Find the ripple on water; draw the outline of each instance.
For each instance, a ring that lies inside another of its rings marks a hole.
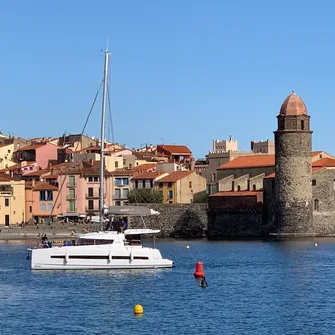
[[[311,242],[220,242],[190,241],[161,241],[157,244],[165,256],[174,260],[177,264],[174,269],[161,270],[83,271],[31,271],[26,256],[26,245],[0,245],[0,334],[38,334],[45,332],[52,334],[186,334],[332,334],[334,326],[333,316],[335,290],[333,285],[335,257],[335,239],[318,241],[318,248],[314,247],[315,239]],[[199,282],[193,278],[196,261],[203,261],[209,287],[205,289],[199,288]],[[136,318],[133,314],[133,306],[139,302],[144,308],[144,317]]]

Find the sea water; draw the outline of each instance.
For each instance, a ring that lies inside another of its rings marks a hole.
[[[298,241],[264,242],[260,241],[236,242],[180,241],[172,240],[157,241],[156,245],[165,257],[175,260],[174,269],[156,270],[102,270],[80,271],[31,271],[25,244],[0,244],[0,334],[49,334],[221,334],[335,334],[335,323],[333,313],[335,309],[335,239],[314,239]],[[197,261],[202,261],[209,286],[203,290],[193,275]],[[143,317],[134,317],[133,306],[140,303],[144,309]]]

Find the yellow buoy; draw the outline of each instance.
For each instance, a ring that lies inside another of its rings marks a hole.
[[[135,315],[139,315],[143,314],[143,309],[142,305],[138,304],[134,306],[134,313]]]
[[[316,243],[314,243],[314,246],[317,247],[319,245]]]
[[[190,247],[191,246],[187,245],[186,248],[189,249]]]

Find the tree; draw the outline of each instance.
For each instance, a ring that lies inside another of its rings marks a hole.
[[[163,203],[163,195],[161,191],[159,191],[151,189],[147,189],[143,188],[144,189],[137,189],[130,191],[128,195],[128,199],[130,203]]]

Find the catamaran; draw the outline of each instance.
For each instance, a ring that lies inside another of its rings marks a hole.
[[[102,110],[101,129],[100,158],[100,219],[101,231],[83,234],[78,237],[74,245],[54,246],[44,243],[32,249],[28,249],[31,253],[31,269],[36,270],[72,270],[76,269],[80,270],[97,269],[141,269],[164,268],[171,268],[174,264],[173,260],[163,258],[159,250],[153,244],[153,247],[145,247],[142,242],[144,236],[159,233],[160,229],[148,229],[146,228],[140,229],[110,230],[104,231],[104,224],[106,215],[134,216],[156,215],[160,213],[148,208],[139,206],[115,206],[108,211],[103,201],[104,189],[104,140],[107,90],[108,70],[109,53],[106,49],[105,53]]]

